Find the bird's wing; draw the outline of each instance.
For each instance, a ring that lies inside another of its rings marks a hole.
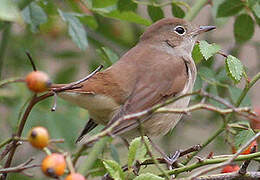
[[[149,52],[149,54],[145,54],[145,56],[138,57],[148,59],[144,66],[138,66],[138,76],[135,87],[131,94],[119,111],[112,119],[108,124],[106,128],[110,127],[113,123],[123,116],[129,114],[136,113],[149,108],[159,103],[164,101],[166,98],[171,97],[177,94],[183,90],[185,86],[188,79],[188,66],[183,58],[164,53]],[[124,132],[132,129],[138,126],[138,122],[135,120],[126,120],[116,127],[114,129],[112,133],[115,134],[120,134]]]

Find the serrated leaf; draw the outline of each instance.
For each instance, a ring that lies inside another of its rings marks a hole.
[[[235,103],[236,103],[242,92],[242,89],[232,86],[229,86],[229,92],[231,99],[235,105]],[[251,101],[248,95],[249,94],[247,94],[241,103],[240,106],[244,107],[249,106],[251,106]]]
[[[32,2],[27,6],[26,6],[22,12],[22,14],[23,18],[26,23],[30,24],[31,30],[32,32],[36,32],[38,29],[39,25],[47,22],[47,16],[42,8],[34,2]]]
[[[88,45],[87,36],[86,32],[83,26],[80,22],[76,16],[75,18],[75,14],[71,13],[67,13],[63,12],[60,10],[58,10],[59,13],[63,20],[68,23],[69,33],[70,37],[71,37],[73,42],[82,50],[84,50],[86,49]]]
[[[164,14],[161,8],[160,7],[156,7],[154,6],[148,5],[147,9],[148,11],[148,13],[153,22],[155,22],[163,18],[164,16]]]
[[[254,22],[250,15],[246,14],[240,14],[236,19],[234,25],[234,35],[237,43],[242,43],[251,39],[254,33]]]
[[[200,41],[199,45],[200,51],[205,59],[207,60],[214,55],[221,49],[219,45],[212,43],[214,44],[210,44],[203,40],[204,41]]]
[[[141,137],[138,137],[131,141],[131,142],[129,146],[128,159],[128,166],[130,169],[133,164],[134,164],[135,160],[141,161],[145,156],[147,152],[146,148],[142,141]],[[145,141],[149,142],[148,141],[147,136],[146,138],[145,136]]]
[[[178,18],[183,18],[185,16],[185,12],[183,11],[181,7],[179,7],[176,3],[172,3],[171,5],[172,15]]]
[[[124,179],[124,174],[122,169],[120,165],[116,162],[112,160],[103,160],[103,163],[106,169],[112,178],[116,180],[124,180],[125,178]]]
[[[243,71],[244,73],[244,69],[243,65],[240,60],[235,57],[231,55],[230,55],[226,58],[225,62],[228,75],[230,77],[237,83],[240,82],[240,81],[242,77]]]
[[[16,22],[22,22],[22,20],[20,12],[17,6],[13,1],[9,0],[1,0],[0,3],[0,20]]]
[[[242,10],[244,6],[244,2],[241,0],[226,0],[221,4],[219,6],[217,12],[217,17],[226,17],[231,16],[236,14]]]
[[[135,23],[145,25],[147,26],[151,25],[151,22],[148,20],[140,16],[134,12],[132,11],[125,11],[121,12],[118,10],[114,10],[108,13],[101,13],[103,16],[117,19]]]
[[[255,134],[253,130],[251,129],[247,129],[249,130],[243,130],[238,132],[238,133],[235,137],[235,145],[236,149],[238,149],[243,145],[247,143]]]
[[[136,11],[137,7],[137,4],[130,0],[118,0],[117,4],[119,12],[120,11]]]
[[[134,178],[134,180],[164,180],[164,178],[158,176],[150,173],[146,173],[142,174]]]

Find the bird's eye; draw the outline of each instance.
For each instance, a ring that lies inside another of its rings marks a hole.
[[[185,30],[182,26],[178,26],[177,27],[176,26],[174,30],[177,34],[181,35],[184,35],[186,31]]]

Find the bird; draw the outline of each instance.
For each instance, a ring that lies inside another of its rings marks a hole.
[[[215,26],[200,26],[194,25],[184,19],[174,18],[163,18],[148,27],[141,36],[138,43],[128,51],[115,63],[108,68],[95,74],[89,79],[81,83],[81,87],[77,89],[69,90],[64,91],[58,94],[61,98],[87,110],[89,114],[89,119],[77,140],[77,142],[81,141],[86,135],[99,124],[104,125],[106,129],[123,116],[143,111],[156,105],[156,104],[165,102],[168,98],[178,97],[192,91],[195,81],[197,72],[195,64],[191,54],[198,35],[216,28]],[[160,113],[156,114],[150,114],[140,120],[142,124],[144,134],[148,136],[160,136],[164,135],[176,125],[181,118],[182,114],[166,113]],[[139,128],[139,123],[134,119],[130,119],[122,122],[112,130],[112,134],[121,136],[127,139],[131,139],[140,135]],[[184,108],[188,106],[191,97],[186,97],[165,106],[168,108]],[[54,88],[65,86],[65,84],[55,84]]]

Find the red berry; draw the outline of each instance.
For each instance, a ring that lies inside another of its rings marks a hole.
[[[251,150],[254,146],[257,146],[257,141],[256,140],[252,142],[241,154],[243,155],[250,154]]]
[[[72,173],[68,175],[65,179],[66,180],[86,180],[84,176],[78,173]]]
[[[44,174],[50,177],[55,177],[63,175],[66,168],[66,162],[64,156],[62,154],[54,153],[53,154],[46,156],[43,160],[41,166],[41,168]]]
[[[228,173],[238,171],[240,169],[238,165],[228,165],[224,167],[223,166],[221,173]]]

